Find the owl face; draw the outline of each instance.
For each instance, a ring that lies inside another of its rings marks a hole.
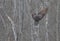
[[[33,14],[32,18],[36,21],[38,21],[42,19],[43,17],[44,16],[42,14],[38,14],[40,15]]]

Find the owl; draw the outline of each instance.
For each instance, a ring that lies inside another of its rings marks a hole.
[[[33,20],[34,18],[34,24],[37,25],[38,25],[40,20],[45,16],[48,10],[48,8],[43,8],[40,10],[41,11],[37,13],[39,14],[33,13],[32,16]]]

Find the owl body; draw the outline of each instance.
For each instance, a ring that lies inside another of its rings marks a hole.
[[[41,11],[37,13],[39,14],[34,13],[33,12],[32,17],[34,20],[36,25],[38,25],[39,21],[44,17],[47,12],[48,8],[44,8],[40,10]]]
[[[38,25],[40,20],[45,16],[41,14],[37,14],[37,16],[35,13],[34,15],[32,15],[33,20],[34,18],[34,24],[37,25]]]

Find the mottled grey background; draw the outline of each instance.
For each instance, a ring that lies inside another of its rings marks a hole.
[[[41,0],[32,0],[32,1],[31,0],[0,0],[0,41],[15,41],[14,34],[13,35],[12,24],[11,24],[11,21],[9,21],[9,19],[8,19],[7,14],[12,20],[14,22],[14,25],[15,25],[15,30],[17,35],[17,41],[32,41],[32,39],[31,39],[31,27],[32,27],[33,20],[31,16],[31,11],[33,11],[36,8],[36,5],[37,5],[38,8],[39,8],[41,2]],[[49,4],[51,4],[49,5],[48,13],[47,14],[48,14],[48,23],[47,26],[46,26],[46,16],[40,21],[40,23],[39,23],[39,38],[40,38],[40,41],[47,41],[45,38],[46,38],[46,32],[48,30],[48,41],[60,41],[60,0],[49,0]],[[47,0],[42,0],[42,1],[47,1]],[[35,4],[37,1],[38,5],[37,4]],[[46,27],[47,27],[47,28]]]

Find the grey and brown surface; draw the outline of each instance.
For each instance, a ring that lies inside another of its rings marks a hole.
[[[32,34],[31,30],[33,26],[33,20],[31,16],[31,13],[36,7],[37,4],[37,8],[39,8],[41,3],[41,2],[45,1],[44,2],[48,0],[43,0],[42,1],[40,0],[0,0],[0,41],[34,41],[32,39],[31,32]],[[60,0],[49,0],[48,1],[50,5],[49,6],[48,12],[46,16],[39,22],[39,37],[40,41],[60,41]],[[49,24],[46,23],[47,21],[48,23]]]

